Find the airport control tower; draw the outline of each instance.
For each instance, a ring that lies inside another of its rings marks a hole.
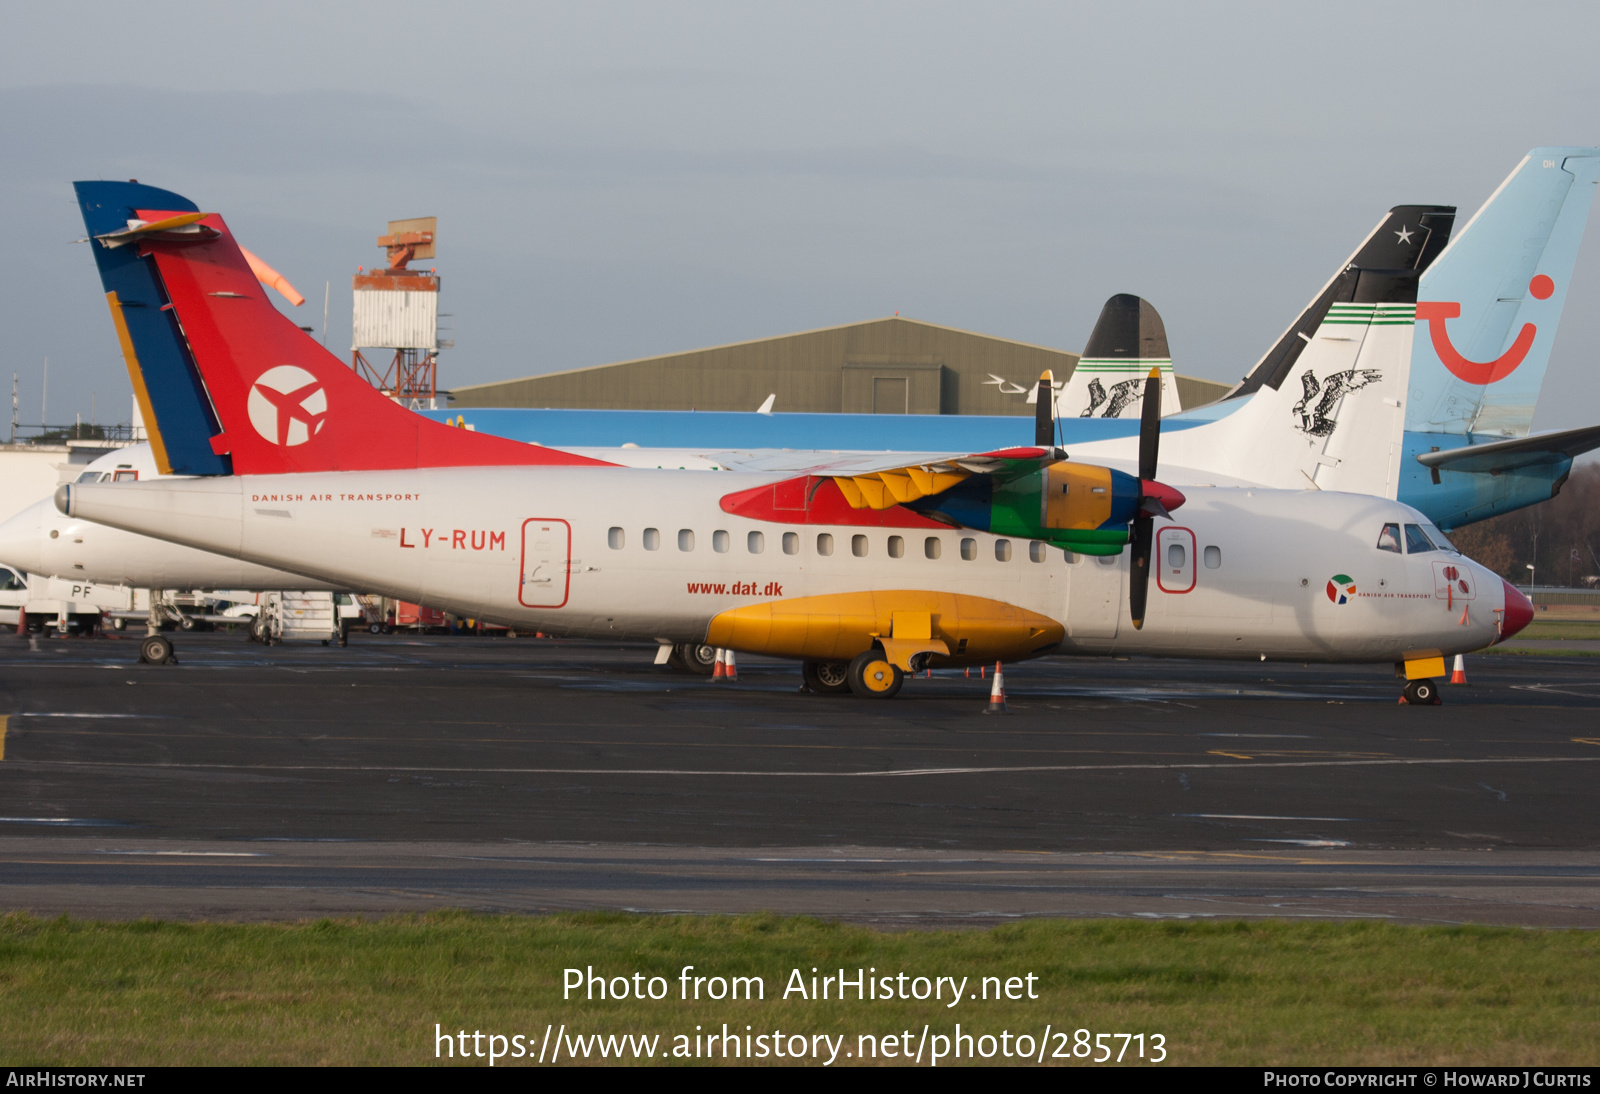
[[[436,383],[438,349],[453,346],[449,329],[441,331],[438,304],[440,280],[435,270],[412,270],[409,262],[435,258],[436,216],[389,221],[387,235],[377,238],[377,244],[386,249],[388,264],[384,270],[361,271],[352,278],[354,301],[352,367],[379,390],[413,409],[436,409]],[[381,372],[363,354],[362,349],[393,349],[393,358]]]

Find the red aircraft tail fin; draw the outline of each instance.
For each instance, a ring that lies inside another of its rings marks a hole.
[[[220,215],[210,213],[183,232],[142,231],[137,222],[125,233],[147,262],[153,263],[166,299],[162,307],[173,311],[222,430],[209,439],[213,452],[230,456],[235,475],[482,465],[604,465],[603,461],[460,429],[421,417],[380,393],[274,308]],[[139,209],[138,219],[152,226],[171,221],[173,213]]]

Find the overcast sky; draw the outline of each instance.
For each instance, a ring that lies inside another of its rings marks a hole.
[[[834,325],[892,313],[1067,350],[1080,349],[1106,296],[1142,294],[1164,315],[1178,371],[1231,382],[1250,366],[1391,204],[1453,202],[1468,216],[1533,145],[1600,143],[1600,81],[1594,62],[1600,7],[1592,4],[825,4],[692,4],[142,3],[0,5],[0,176],[12,213],[0,260],[9,372],[19,372],[23,421],[39,421],[42,361],[50,356],[49,419],[127,420],[130,391],[104,302],[69,189],[74,178],[140,178],[225,214],[241,241],[283,272],[308,298],[295,321],[321,329],[324,283],[332,283],[328,345],[348,356],[352,272],[382,259],[374,241],[390,218],[437,215],[443,310],[456,314],[457,347],[442,353],[440,383],[448,387]],[[1590,229],[1576,272],[1535,428],[1599,423],[1600,229]]]

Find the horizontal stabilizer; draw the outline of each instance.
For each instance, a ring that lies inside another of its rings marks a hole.
[[[1416,460],[1429,468],[1463,472],[1496,473],[1539,464],[1567,460],[1600,447],[1600,424],[1576,429],[1419,454]]]

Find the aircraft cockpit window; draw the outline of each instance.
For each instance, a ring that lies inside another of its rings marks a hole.
[[[645,550],[652,551],[659,549],[660,543],[660,531],[654,528],[646,528],[643,532],[643,545]]]
[[[80,474],[75,481],[80,484],[87,483],[93,483],[101,481],[107,477],[107,473],[94,471],[87,471]]]
[[[608,532],[608,544],[611,549],[616,550],[621,550],[625,545],[625,535],[624,530],[620,527],[611,527]]]
[[[747,549],[750,554],[761,554],[764,550],[764,535],[760,530],[749,532],[747,536]]]
[[[1401,553],[1402,549],[1400,543],[1400,529],[1397,523],[1384,524],[1376,545],[1379,550]]]
[[[677,541],[680,552],[692,552],[695,547],[695,535],[693,531],[688,529],[683,529],[678,532]]]
[[[712,542],[713,550],[718,553],[727,553],[730,548],[730,537],[728,532],[724,530],[714,530]]]
[[[115,471],[112,477],[112,481],[120,482],[127,481],[137,481],[139,474],[137,470],[131,469],[127,470],[120,469]]]
[[[1428,538],[1419,525],[1407,523],[1405,527],[1406,548],[1407,554],[1415,554],[1431,552],[1437,549]]]
[[[1045,561],[1046,555],[1046,544],[1041,541],[1030,541],[1029,548],[1029,556],[1031,561],[1035,563],[1041,563]]]
[[[1460,553],[1437,526],[1430,524],[1424,524],[1423,529],[1432,543],[1440,550],[1455,553]]]

